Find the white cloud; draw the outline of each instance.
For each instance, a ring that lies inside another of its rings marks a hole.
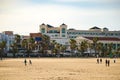
[[[23,3],[21,7],[20,3],[19,5],[15,4],[17,5],[13,5],[13,7],[7,7],[5,11],[5,12],[0,14],[0,22],[1,20],[0,27],[1,31],[8,30],[12,30],[16,33],[20,33],[24,34],[32,32],[38,32],[39,30],[39,25],[43,23],[44,22],[46,24],[50,24],[54,26],[58,26],[62,24],[63,22],[69,26],[67,27],[72,27],[78,29],[87,29],[95,25],[102,26],[108,26],[112,23],[113,25],[117,25],[120,18],[118,17],[120,12],[116,12],[116,10],[108,10],[100,9],[98,10],[94,9],[90,9],[76,8],[71,6],[61,5],[40,4],[34,5],[28,4],[24,5]],[[11,4],[13,4],[12,2]]]

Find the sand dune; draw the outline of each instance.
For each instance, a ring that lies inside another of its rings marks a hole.
[[[103,59],[103,63],[101,64],[97,64],[95,58],[84,59],[78,58],[32,58],[32,64],[31,66],[28,62],[27,66],[24,65],[24,58],[20,59],[20,58],[18,59],[6,59],[2,61],[0,61],[0,80],[120,80],[120,58],[119,60],[118,58],[116,63],[113,63],[113,59],[110,59],[111,62],[110,67],[106,67],[105,64],[105,59]],[[27,58],[27,62],[29,59],[31,58]]]

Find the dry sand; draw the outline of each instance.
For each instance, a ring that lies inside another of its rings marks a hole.
[[[118,62],[114,63],[113,64],[113,59],[110,59],[111,62],[110,67],[106,67],[105,64],[105,59],[103,59],[103,63],[101,64],[97,64],[96,62],[96,58],[83,58],[85,59],[77,58],[32,58],[32,65],[28,64],[27,65],[26,67],[24,64],[24,58],[18,59],[6,59],[2,61],[0,61],[0,80],[120,80],[120,59],[115,60]],[[27,62],[29,59],[30,58],[27,58]]]

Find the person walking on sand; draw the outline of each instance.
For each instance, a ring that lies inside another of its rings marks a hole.
[[[32,64],[32,62],[33,61],[29,60],[29,64]]]
[[[108,68],[110,65],[110,60],[108,60]]]
[[[100,58],[100,63],[102,63],[102,58]]]
[[[27,60],[26,59],[24,61],[26,67],[27,63]]]
[[[116,60],[114,58],[114,63],[116,63]]]
[[[99,59],[97,59],[97,63],[99,64]]]
[[[108,62],[107,58],[105,61],[106,67],[107,67]]]

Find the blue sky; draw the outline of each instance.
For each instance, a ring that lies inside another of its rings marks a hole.
[[[120,4],[120,0],[0,0],[0,32],[7,30],[11,30],[15,33],[28,35],[31,32],[39,32],[39,25],[43,23],[48,24],[50,24],[56,27],[57,27],[63,23],[67,24],[68,26],[68,28],[73,28],[81,30],[87,30],[92,27],[95,26],[97,26],[101,28],[107,27],[110,30],[120,30]]]

